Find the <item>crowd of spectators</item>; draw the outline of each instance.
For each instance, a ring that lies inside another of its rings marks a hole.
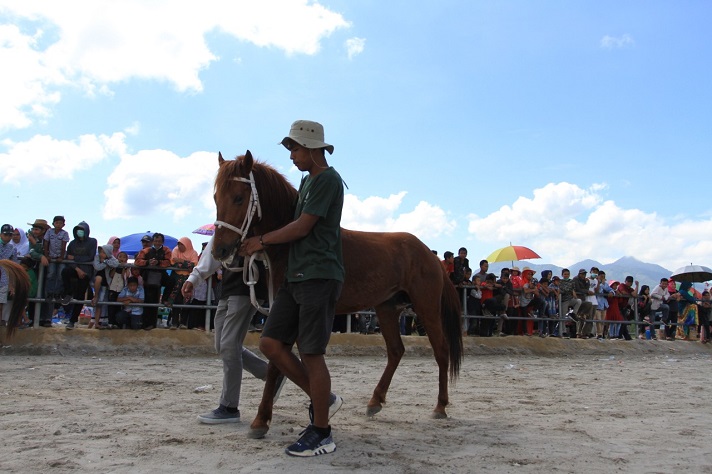
[[[647,285],[640,286],[633,276],[627,276],[624,281],[607,280],[605,271],[594,266],[589,271],[582,267],[572,279],[570,269],[562,269],[560,277],[545,269],[536,279],[536,271],[526,266],[521,269],[517,266],[502,269],[499,276],[489,272],[489,263],[486,259],[479,262],[479,271],[473,274],[467,258],[467,249],[460,248],[457,256],[448,251],[441,262],[444,270],[452,282],[460,291],[465,308],[464,329],[471,335],[483,337],[517,335],[548,337],[615,339],[631,340],[635,336],[641,339],[694,340],[696,334],[700,342],[708,343],[710,335],[710,313],[712,306],[708,290],[696,295],[691,283],[681,282],[678,286],[672,279],[662,278],[657,286],[651,290]]]
[[[89,314],[88,328],[104,329],[125,328],[150,330],[159,326],[158,311],[160,305],[170,309],[166,327],[173,329],[205,328],[205,310],[185,306],[205,306],[207,298],[207,281],[196,288],[190,305],[183,301],[180,288],[199,258],[189,237],[181,237],[174,249],[164,246],[164,235],[157,233],[141,238],[142,248],[135,257],[133,264],[129,264],[129,255],[121,250],[121,239],[113,235],[105,245],[98,245],[86,221],[73,226],[71,235],[64,229],[66,222],[63,216],[54,216],[51,227],[45,219],[35,219],[28,231],[5,223],[0,230],[0,258],[19,262],[26,270],[31,281],[30,299],[41,302],[39,315],[34,304],[29,304],[23,327],[31,325],[37,316],[40,326],[51,327],[59,314],[66,314],[65,328],[74,329],[83,314]],[[0,324],[5,325],[9,314],[9,305],[3,305],[13,295],[6,274],[0,270],[0,310],[3,316]]]
[[[548,337],[615,339],[674,339],[709,341],[712,304],[708,290],[698,295],[690,283],[683,282],[678,285],[671,279],[664,278],[653,288],[642,286],[630,275],[621,282],[606,279],[605,271],[598,268],[582,269],[572,278],[569,269],[562,269],[560,277],[545,269],[537,279],[536,271],[526,266],[503,268],[498,276],[489,272],[489,262],[481,259],[478,272],[473,273],[467,255],[467,249],[463,247],[457,253],[445,252],[442,267],[452,282],[459,290],[464,304],[464,329],[468,335],[483,337],[517,335]],[[165,247],[163,234],[145,235],[141,240],[142,248],[130,266],[127,252],[121,251],[121,239],[113,235],[105,245],[97,245],[86,222],[80,222],[67,233],[64,216],[55,216],[51,225],[44,219],[36,219],[27,232],[8,224],[3,224],[0,233],[0,259],[9,259],[19,263],[27,270],[32,286],[30,297],[44,301],[39,315],[35,315],[35,304],[29,304],[24,325],[29,325],[39,316],[39,326],[51,327],[53,318],[62,312],[67,315],[66,328],[74,328],[81,314],[91,307],[89,329],[124,328],[149,330],[161,326],[158,311],[159,305],[170,309],[165,328],[205,328],[205,310],[186,308],[186,303],[203,307],[207,302],[208,283],[204,281],[196,287],[191,302],[183,302],[180,289],[200,257],[189,237],[181,237],[175,249]],[[408,307],[401,316],[401,334],[425,334],[422,326],[418,324],[417,309]],[[0,271],[0,309],[5,325],[12,293],[6,274]],[[362,333],[378,332],[378,319],[366,313],[352,318]],[[219,299],[220,270],[217,272],[213,289]],[[335,330],[345,331],[344,316],[337,319]]]

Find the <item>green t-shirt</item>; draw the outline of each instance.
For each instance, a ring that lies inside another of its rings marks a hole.
[[[308,176],[302,179],[299,190],[299,195],[295,213],[295,220],[303,213],[318,216],[318,220],[308,235],[301,239],[291,243],[289,253],[287,273],[288,282],[296,282],[314,279],[331,279],[343,282],[345,273],[343,264],[340,225],[344,197],[343,182],[339,174],[332,166],[315,177]]]

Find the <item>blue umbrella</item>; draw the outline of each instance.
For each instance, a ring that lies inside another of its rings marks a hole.
[[[120,250],[127,253],[130,256],[136,256],[143,247],[141,243],[141,238],[146,235],[153,237],[153,232],[147,231],[149,232],[131,234],[120,238],[121,242]],[[178,240],[174,237],[164,234],[165,239],[164,244],[167,247],[174,249],[177,245]]]

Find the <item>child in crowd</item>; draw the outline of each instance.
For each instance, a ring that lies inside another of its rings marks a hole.
[[[553,276],[548,286],[549,293],[546,298],[547,306],[547,314],[552,318],[558,317],[558,303],[560,292],[559,284],[560,280],[560,276]],[[561,337],[560,322],[550,321],[554,325],[550,330],[550,336]]]
[[[96,255],[94,259],[93,266],[96,272],[94,280],[94,295],[91,301],[91,305],[95,308],[94,317],[94,321],[89,323],[89,328],[100,329],[100,322],[102,313],[106,313],[106,305],[98,304],[108,301],[108,292],[112,279],[112,275],[119,264],[118,260],[113,255],[113,250],[112,246],[107,244],[99,247]]]
[[[63,291],[61,275],[64,265],[62,262],[66,252],[67,245],[70,240],[68,232],[63,229],[65,225],[65,220],[63,216],[55,216],[53,220],[53,227],[46,232],[44,238],[44,254],[48,261],[47,271],[46,276],[45,293],[49,299],[58,299]]]
[[[117,258],[119,266],[111,270],[111,282],[109,286],[108,298],[109,302],[118,302],[118,296],[126,285],[126,280],[130,275],[130,268],[126,267],[128,260],[128,256],[126,252],[121,251],[117,254]],[[110,305],[108,308],[108,323],[110,327],[117,326],[116,319],[116,315],[119,311],[119,307],[115,305]]]
[[[132,329],[136,330],[141,328],[142,322],[143,307],[139,306],[130,306],[130,303],[144,303],[144,291],[137,278],[132,276],[128,278],[126,286],[118,296],[117,300],[125,305],[121,309],[116,316],[118,328],[125,329],[127,325]]]
[[[479,316],[482,315],[482,283],[479,275],[475,275],[472,280],[471,288],[467,300],[467,311],[469,315],[475,315]],[[481,321],[477,319],[468,319],[467,335],[474,335],[478,333],[478,326],[480,325]]]

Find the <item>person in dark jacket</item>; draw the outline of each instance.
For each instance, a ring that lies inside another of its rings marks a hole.
[[[72,229],[74,238],[67,247],[66,265],[62,272],[62,277],[65,294],[62,299],[62,304],[67,306],[73,299],[81,301],[86,299],[86,292],[94,273],[93,263],[97,250],[97,240],[90,237],[90,227],[86,222],[82,221]],[[75,302],[72,306],[70,320],[66,328],[73,329],[78,320],[83,304]]]

